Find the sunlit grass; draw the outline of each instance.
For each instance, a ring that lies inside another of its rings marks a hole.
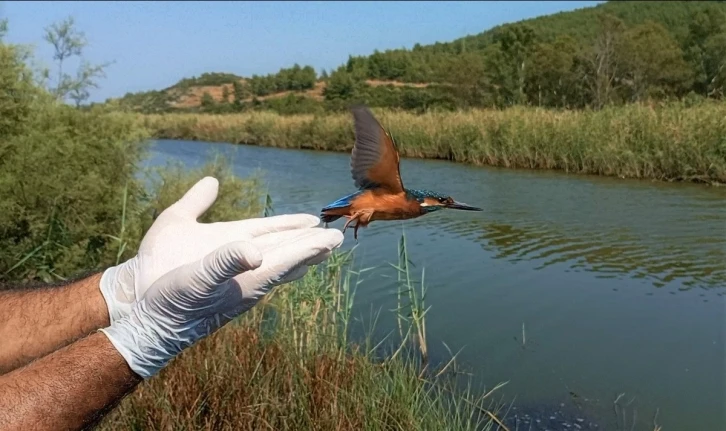
[[[407,157],[444,159],[475,164],[519,168],[563,170],[567,172],[625,177],[726,183],[726,104],[714,102],[690,107],[680,103],[654,107],[643,105],[612,107],[599,111],[560,111],[523,107],[516,107],[504,110],[480,110],[456,112],[433,112],[420,115],[406,112],[374,109],[375,114],[392,133],[403,156]],[[321,116],[307,115],[282,116],[268,111],[226,115],[172,114],[140,116],[139,120],[158,138],[218,141],[276,147],[339,151],[350,151],[353,141],[352,118],[346,113]]]

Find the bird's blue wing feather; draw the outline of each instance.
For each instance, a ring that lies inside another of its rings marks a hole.
[[[341,208],[346,207],[350,205],[352,200],[364,191],[357,191],[341,198],[323,208],[322,212],[324,211],[337,208]]]

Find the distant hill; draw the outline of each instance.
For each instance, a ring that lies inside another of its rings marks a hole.
[[[365,69],[365,77],[373,79],[399,80],[405,82],[423,82],[446,81],[446,75],[451,58],[464,52],[484,53],[511,29],[524,26],[531,28],[534,40],[544,42],[554,42],[558,37],[569,36],[582,45],[592,44],[600,33],[599,16],[605,13],[619,18],[626,26],[630,27],[652,21],[662,25],[680,46],[686,43],[692,18],[699,12],[716,9],[726,14],[726,1],[709,2],[705,1],[610,1],[596,6],[548,15],[497,26],[476,35],[468,36],[449,42],[437,43],[430,45],[415,45],[411,50],[401,49],[388,50],[384,52],[374,52],[371,56],[350,57],[345,67],[350,70],[358,68]]]
[[[554,41],[558,36],[568,35],[584,43],[591,42],[598,36],[598,15],[604,13],[613,15],[620,19],[628,26],[638,25],[650,20],[662,24],[674,37],[680,43],[685,42],[688,34],[688,27],[693,15],[714,6],[719,7],[726,12],[726,1],[609,1],[593,7],[578,9],[496,26],[479,34],[458,39],[451,42],[435,44],[421,47],[422,51],[438,52],[443,51],[456,52],[460,50],[462,45],[471,50],[482,50],[494,42],[496,36],[511,27],[523,24],[530,25],[540,40],[548,42]]]
[[[296,111],[334,108],[354,99],[374,105],[416,109],[435,107],[452,108],[464,106],[503,106],[521,103],[574,108],[655,98],[683,97],[689,93],[704,97],[722,97],[726,72],[726,2],[682,2],[611,1],[596,6],[500,25],[476,35],[425,46],[417,44],[411,49],[395,49],[364,56],[352,56],[336,70],[319,76],[312,67],[295,65],[266,76],[243,77],[227,73],[209,73],[183,80],[166,89],[126,95],[116,101],[124,107],[145,112],[177,110],[202,110],[222,112],[258,107]]]
[[[243,88],[249,85],[249,79],[237,77],[230,82],[217,85],[208,84],[204,85],[198,84],[182,86],[177,85],[165,90],[171,97],[169,104],[172,108],[192,108],[200,106],[205,93],[209,94],[215,103],[234,103],[234,81],[238,82]],[[313,87],[302,90],[295,90],[273,91],[268,94],[258,96],[247,93],[241,102],[251,102],[255,99],[262,101],[278,98],[282,98],[292,95],[299,95],[319,101],[324,100],[324,91],[326,87],[326,82],[317,80]],[[386,86],[420,88],[428,87],[428,84],[406,83],[394,81],[383,81],[370,79],[365,81],[366,85],[373,87]]]

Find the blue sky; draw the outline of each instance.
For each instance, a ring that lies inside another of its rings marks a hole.
[[[207,72],[232,72],[243,76],[272,73],[296,63],[313,65],[317,70],[334,68],[347,60],[348,55],[367,55],[375,49],[410,48],[416,43],[427,44],[439,41],[449,41],[468,34],[475,34],[502,23],[595,5],[602,2],[570,1],[508,2],[153,2],[18,2],[0,1],[0,17],[9,19],[8,42],[34,45],[37,59],[50,66],[52,51],[42,38],[43,27],[72,15],[89,42],[83,57],[93,63],[114,61],[99,89],[92,91],[91,101],[102,101],[109,97],[119,97],[126,93],[165,88],[182,78]]]

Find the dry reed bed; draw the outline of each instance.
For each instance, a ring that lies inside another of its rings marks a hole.
[[[374,110],[381,122],[392,132],[403,157],[436,158],[475,164],[519,168],[563,170],[567,172],[638,178],[726,183],[726,103],[709,103],[691,107],[675,104],[656,107],[641,105],[608,108],[600,111],[555,111],[535,108],[517,107],[504,110],[483,110],[416,115],[412,113],[386,110]],[[170,114],[141,116],[139,120],[158,138],[240,143],[263,146],[336,151],[351,151],[353,141],[352,118],[347,114],[281,116],[269,111],[226,115]]]

